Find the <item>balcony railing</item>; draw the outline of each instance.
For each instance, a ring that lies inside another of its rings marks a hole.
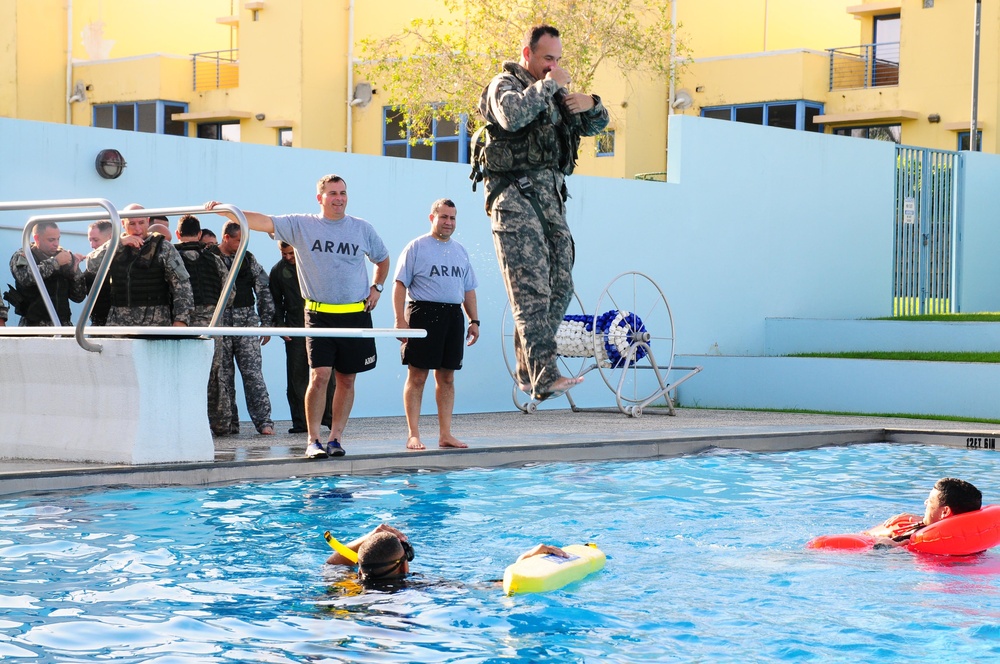
[[[239,87],[239,72],[238,49],[225,50],[206,52],[192,54],[193,90],[198,91]]]
[[[865,88],[885,86],[897,86],[899,82],[899,42],[889,42],[827,49],[829,56],[829,90],[856,88]]]

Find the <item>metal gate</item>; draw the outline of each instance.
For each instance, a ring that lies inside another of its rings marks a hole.
[[[957,207],[954,193],[957,187],[959,165],[958,152],[899,146],[896,150],[895,216],[894,231],[893,316],[953,313],[957,304],[955,294],[955,228],[957,224]]]

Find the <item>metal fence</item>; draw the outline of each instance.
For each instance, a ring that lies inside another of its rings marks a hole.
[[[899,82],[899,42],[890,42],[827,49],[829,56],[829,90],[856,88],[866,88],[882,86],[897,86]]]
[[[193,86],[194,91],[202,91],[215,89],[239,87],[239,72],[238,49],[196,53],[192,54],[192,64]]]
[[[895,220],[894,229],[893,316],[955,313],[955,229],[958,221],[955,195],[959,166],[958,152],[899,146],[896,150]]]

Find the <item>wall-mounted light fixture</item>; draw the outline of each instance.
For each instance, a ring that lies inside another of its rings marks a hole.
[[[350,101],[350,106],[365,108],[371,103],[374,91],[370,83],[362,82],[356,85],[353,92],[353,97]]]
[[[266,119],[266,115],[263,113],[258,113],[255,115],[255,119],[259,121],[262,121]]]
[[[98,173],[102,178],[109,179],[116,179],[122,174],[126,165],[125,159],[121,153],[114,149],[106,149],[99,152],[96,159],[95,166]]]
[[[928,115],[927,121],[931,123],[938,123],[941,121],[941,117],[939,114],[935,113]]]

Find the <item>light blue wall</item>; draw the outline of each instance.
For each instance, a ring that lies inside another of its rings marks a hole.
[[[576,287],[588,314],[608,281],[626,269],[647,272],[665,290],[674,314],[678,353],[756,355],[765,352],[765,317],[851,318],[889,315],[890,304],[894,153],[889,144],[673,115],[670,121],[669,183],[570,177],[569,219],[577,241]],[[500,350],[500,320],[505,300],[480,192],[470,192],[467,166],[162,136],[0,119],[0,144],[6,157],[0,165],[0,200],[89,197],[106,197],[120,208],[133,201],[148,207],[194,205],[212,198],[266,213],[316,211],[315,182],[323,173],[338,172],[349,182],[349,212],[373,222],[395,258],[407,241],[426,231],[429,202],[440,196],[452,197],[459,206],[459,240],[468,248],[480,280],[479,299],[484,338],[470,350],[459,379],[457,411],[490,411],[511,409],[509,380]],[[403,374],[394,342],[380,341],[378,369],[359,378],[356,415],[400,414]],[[283,351],[278,339],[265,347],[265,372],[276,417],[285,417]],[[92,163],[101,148],[118,148],[129,162],[124,176],[112,182],[98,178]],[[574,393],[582,405],[609,405],[611,394],[596,375]],[[250,248],[268,268],[278,259],[277,249],[264,235],[254,234]],[[19,232],[0,230],[0,255],[9,256],[19,244]],[[391,327],[391,304],[386,297],[375,312],[376,326]],[[0,224],[22,227],[26,214],[2,213]],[[86,250],[86,240],[80,235],[65,242],[73,250]],[[221,221],[203,217],[217,232]]]
[[[765,321],[767,341],[766,355],[773,356],[813,353],[834,353],[868,351],[903,352],[1000,352],[1000,324],[988,322],[951,322],[929,321],[770,318]]]
[[[1000,401],[1000,365],[987,363],[936,362],[776,357],[701,357],[678,357],[681,361],[701,364],[706,381],[699,375],[679,387],[679,403],[688,407],[743,409],[798,409],[811,411],[882,414],[926,414],[965,418],[998,419],[997,406]]]
[[[959,260],[958,303],[961,312],[1000,311],[1000,262],[998,255],[1000,248],[1000,159],[996,155],[977,152],[963,152],[960,157],[963,176],[959,187],[958,200],[961,207],[961,225],[959,229]]]

